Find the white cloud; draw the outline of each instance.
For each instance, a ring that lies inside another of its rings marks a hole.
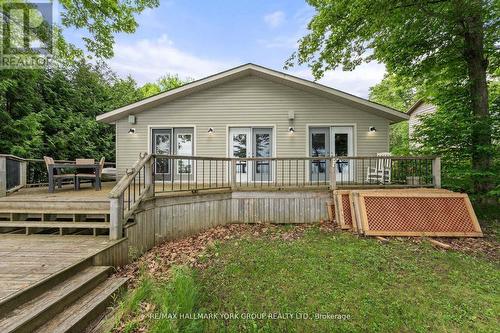
[[[264,21],[269,27],[273,28],[277,27],[282,24],[285,20],[285,13],[281,11],[275,11],[275,12],[268,14],[264,16]]]
[[[334,71],[326,72],[323,78],[317,81],[318,83],[364,98],[368,98],[369,88],[382,80],[385,72],[385,65],[374,62],[358,66],[355,70],[349,72],[338,69]],[[313,80],[313,76],[308,68],[302,68],[295,70],[292,69],[289,73],[306,79]]]
[[[172,73],[184,78],[189,77],[197,79],[219,72],[238,65],[239,63],[235,61],[225,61],[203,58],[176,48],[173,42],[165,34],[159,38],[154,40],[148,39],[143,39],[131,42],[120,42],[116,43],[114,49],[115,55],[109,62],[112,69],[122,76],[130,75],[140,84],[153,81],[166,73]]]
[[[299,44],[298,41],[300,37],[299,36],[295,37],[285,37],[279,36],[269,39],[258,39],[257,42],[267,48],[277,48],[294,49],[298,48]]]

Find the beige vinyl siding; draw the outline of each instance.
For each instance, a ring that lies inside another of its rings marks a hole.
[[[308,155],[307,138],[307,125],[356,124],[355,147],[355,155],[374,155],[379,152],[388,151],[388,134],[389,120],[319,96],[254,76],[247,76],[152,108],[136,115],[136,124],[130,125],[126,117],[116,122],[117,152],[117,167],[119,176],[137,160],[140,152],[149,152],[150,144],[148,140],[148,125],[171,127],[182,127],[191,126],[195,127],[195,137],[194,148],[196,156],[226,157],[228,139],[227,126],[260,126],[267,127],[274,126],[274,155],[282,157],[302,157]],[[288,132],[289,123],[288,111],[294,111],[295,117],[294,125],[296,132],[291,137]],[[136,134],[130,136],[127,131],[132,127],[136,129]],[[210,136],[207,132],[209,127],[215,128],[215,134]],[[371,125],[376,127],[376,133],[369,133],[368,129]]]

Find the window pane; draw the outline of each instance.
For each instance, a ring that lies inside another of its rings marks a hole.
[[[247,157],[247,135],[245,134],[235,134],[237,135],[233,135],[233,156],[239,158],[243,158]]]
[[[325,133],[313,133],[311,138],[312,148],[312,157],[323,156],[327,155],[326,154],[326,137]]]
[[[192,134],[177,134],[177,155],[186,156],[192,156]],[[191,165],[192,161],[188,160],[178,160],[178,173],[191,173]]]
[[[335,134],[335,155],[338,156],[347,156],[348,154],[348,134],[344,133],[342,134]]]
[[[247,156],[247,134],[234,134],[232,137],[232,141],[233,157],[238,158],[246,158]],[[237,161],[236,164],[236,172],[239,173],[246,173],[247,171],[247,162],[245,161]]]
[[[266,133],[267,134],[262,134],[256,133],[255,136],[256,144],[255,142],[256,149],[255,156],[258,157],[270,157],[271,155],[271,148],[270,135]]]
[[[154,153],[160,155],[171,155],[170,148],[170,134],[161,133],[163,134],[154,134]],[[170,167],[169,160],[165,159],[156,159],[155,172],[159,174],[166,174],[170,173]]]
[[[170,135],[168,134],[155,134],[155,154],[160,154],[169,155],[170,153]]]

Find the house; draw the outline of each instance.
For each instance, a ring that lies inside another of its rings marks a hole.
[[[414,103],[406,113],[409,117],[409,137],[411,142],[415,128],[421,123],[420,118],[425,115],[431,114],[436,112],[436,106],[425,102],[421,99]]]
[[[218,157],[292,157],[325,156],[372,156],[389,150],[389,124],[407,120],[409,116],[389,107],[313,82],[253,64],[245,64],[139,101],[98,116],[97,121],[116,125],[116,161],[118,178],[138,159],[140,152],[168,155]],[[167,165],[156,171],[167,175],[167,179],[184,174],[192,174],[190,162],[179,163],[171,167]],[[271,171],[262,166],[258,171],[260,180],[269,180]],[[311,172],[311,177],[326,177],[326,169],[319,166]],[[251,172],[244,165],[238,167],[238,173],[245,174],[247,181],[253,181]]]

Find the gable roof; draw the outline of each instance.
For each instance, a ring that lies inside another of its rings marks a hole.
[[[252,75],[268,80],[328,98],[341,103],[350,105],[359,109],[376,114],[395,122],[409,119],[408,115],[392,108],[358,97],[324,85],[260,66],[254,64],[248,63],[196,81],[191,82],[179,87],[144,99],[103,114],[96,117],[97,121],[108,123],[112,123],[120,119],[129,115],[138,113],[156,106],[191,94],[206,89],[240,78],[247,76]]]
[[[419,107],[423,104],[425,104],[425,102],[423,99],[419,99],[410,107],[406,113],[409,116],[411,116],[418,108]],[[428,103],[435,111],[436,107],[435,106],[429,103]]]
[[[420,99],[418,100],[410,107],[406,113],[408,116],[412,116],[410,115],[424,102],[423,99]]]

